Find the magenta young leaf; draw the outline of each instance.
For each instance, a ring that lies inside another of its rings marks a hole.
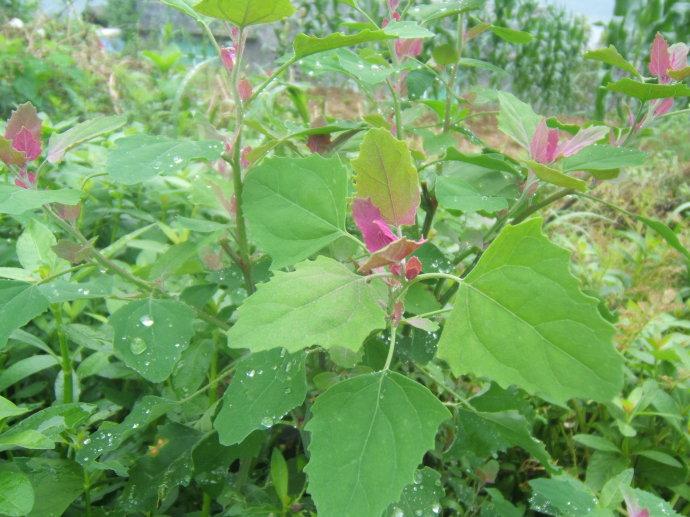
[[[352,205],[353,219],[360,230],[364,239],[365,245],[370,252],[375,252],[395,241],[397,238],[384,220],[379,209],[372,203],[370,199],[355,199]]]

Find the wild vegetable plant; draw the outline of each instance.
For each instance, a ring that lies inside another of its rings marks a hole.
[[[569,124],[541,115],[506,91],[488,94],[499,106],[498,129],[516,144],[506,153],[489,147],[465,125],[471,110],[457,88],[463,49],[488,32],[519,44],[526,34],[484,21],[467,28],[467,17],[483,5],[479,0],[425,5],[388,0],[386,19],[377,19],[354,0],[343,1],[365,20],[354,31],[319,37],[297,34],[292,53],[257,83],[248,72],[246,53],[247,35],[258,25],[279,22],[295,13],[289,0],[203,0],[193,6],[181,0],[163,1],[195,19],[217,48],[220,74],[232,96],[233,124],[228,128],[205,128],[206,140],[179,139],[124,130],[126,117],[100,117],[51,135],[45,148],[41,120],[30,103],[19,106],[7,123],[0,152],[13,183],[0,185],[0,211],[24,225],[15,250],[21,267],[3,268],[0,283],[0,351],[6,366],[0,374],[0,513],[11,515],[102,514],[308,515],[364,517],[453,514],[475,506],[481,490],[487,516],[521,514],[493,484],[502,468],[491,456],[514,446],[524,449],[532,463],[514,475],[532,489],[531,508],[552,515],[614,515],[625,504],[630,514],[673,514],[670,504],[634,484],[628,428],[621,467],[596,494],[554,460],[543,442],[532,436],[533,423],[524,394],[545,400],[554,411],[573,406],[585,433],[585,408],[611,407],[624,387],[624,360],[613,344],[615,330],[601,301],[583,293],[569,269],[569,253],[544,236],[540,212],[563,198],[598,200],[589,189],[646,159],[633,145],[642,128],[671,112],[674,98],[688,96],[686,46],[668,46],[659,34],[646,76],[610,48],[588,54],[631,75],[607,87],[637,100],[629,125]],[[315,120],[286,84],[283,74],[300,65],[309,74],[335,73],[354,80],[377,107],[357,121]],[[165,214],[159,220],[142,210],[119,210],[150,222],[113,241],[84,230],[115,214],[100,211],[92,185],[100,181],[131,193],[159,189]],[[106,144],[105,173],[95,168],[71,184],[61,177],[76,147],[114,132],[120,137]],[[425,63],[416,59],[433,40],[436,23],[451,18],[458,36]],[[421,70],[432,74],[442,98],[410,97],[411,76]],[[690,255],[674,232],[661,221],[624,212],[654,230],[689,261]],[[294,102],[300,123],[271,116],[283,92]],[[218,44],[209,26],[211,18],[227,23],[231,45]],[[163,249],[141,237],[155,227],[173,244]],[[582,434],[585,446],[619,448],[596,434]],[[458,135],[479,147],[479,153],[459,149]],[[673,426],[682,453],[688,430]],[[473,480],[475,493],[464,485],[463,475]],[[678,459],[647,453],[655,461]]]

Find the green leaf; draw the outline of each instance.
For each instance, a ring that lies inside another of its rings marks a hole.
[[[30,376],[57,365],[59,360],[51,355],[34,355],[20,360],[12,364],[0,372],[0,391],[6,390],[6,388],[15,384]]]
[[[444,170],[444,174],[436,180],[436,195],[440,206],[449,209],[461,210],[465,212],[472,212],[485,211],[491,214],[509,207],[509,201],[517,199],[519,192],[513,176],[507,176],[501,172],[470,164],[458,164],[457,166]]]
[[[470,58],[461,58],[457,61],[460,66],[481,69],[493,72],[500,75],[507,75],[507,71],[491,63],[484,61],[476,59]]]
[[[0,185],[0,214],[16,215],[20,215],[26,212],[40,208],[45,205],[52,203],[59,203],[67,205],[75,205],[79,203],[81,198],[81,192],[69,189],[53,190],[44,190],[24,189],[16,186],[6,185]]]
[[[72,430],[87,420],[93,408],[89,404],[71,403],[69,404],[57,404],[33,414],[12,426],[9,430],[0,435],[0,451],[20,447],[32,449],[53,449],[56,441],[63,442],[62,433],[68,430]]]
[[[545,182],[566,188],[577,190],[583,192],[587,191],[587,183],[580,179],[569,176],[559,170],[537,162],[532,160],[526,160],[525,165],[532,169],[538,178]]]
[[[320,37],[303,34],[298,34],[293,43],[293,46],[295,58],[300,59],[307,56],[318,53],[343,47],[348,47],[357,45],[365,42],[380,41],[397,38],[396,36],[389,34],[382,30],[374,30],[366,29],[354,34],[333,33],[325,37]]]
[[[409,12],[414,18],[422,20],[422,23],[427,23],[447,17],[453,17],[468,12],[481,9],[485,5],[485,0],[463,0],[457,1],[436,2],[429,4],[412,7]]]
[[[435,46],[432,52],[432,55],[436,63],[442,65],[448,65],[456,63],[459,59],[459,55],[455,45],[449,43],[443,45]]]
[[[600,499],[602,506],[609,508],[614,509],[623,501],[623,490],[631,485],[634,475],[634,469],[626,469],[610,479],[605,483],[600,492]]]
[[[15,150],[11,141],[1,136],[0,137],[0,160],[8,165],[15,165],[22,166],[26,161],[26,153]]]
[[[133,185],[153,178],[160,174],[169,174],[177,172],[185,168],[190,162],[198,160],[213,161],[219,159],[223,151],[223,143],[216,141],[200,141],[176,140],[163,137],[146,135],[142,134],[123,138],[117,141],[115,146],[108,154],[106,170],[112,179],[117,182],[128,185]]]
[[[662,499],[655,495],[640,489],[632,488],[624,488],[623,491],[625,496],[636,503],[640,508],[649,510],[649,517],[680,517],[680,515],[675,511],[671,505]]]
[[[289,507],[290,499],[288,489],[289,473],[287,463],[279,448],[276,447],[272,450],[270,468],[270,475],[273,486],[284,508]]]
[[[522,174],[518,166],[506,159],[504,155],[496,153],[479,154],[473,155],[463,153],[454,148],[448,148],[444,160],[449,161],[456,161],[468,163],[489,169],[505,172],[522,177]]]
[[[682,81],[689,77],[690,77],[690,66],[686,66],[679,70],[669,70],[668,73],[669,76],[677,81]]]
[[[240,444],[252,431],[268,428],[280,421],[285,414],[303,403],[307,392],[305,361],[305,353],[288,354],[281,347],[270,350],[252,354],[242,360],[238,365],[232,380],[223,397],[223,404],[214,422],[214,427],[218,432],[219,440],[222,445]]]
[[[551,479],[541,478],[530,481],[529,484],[533,491],[530,501],[530,505],[533,510],[550,515],[574,517],[579,516],[586,516],[597,509],[598,502],[595,496],[587,486],[578,480],[567,475],[562,475]]]
[[[173,300],[148,299],[129,303],[121,308],[110,317],[110,323],[114,330],[114,348],[126,365],[135,370],[143,377],[151,382],[162,382],[170,376],[183,351],[187,348],[194,333],[192,326],[194,318],[191,307]]]
[[[315,155],[307,158],[270,158],[249,172],[245,180],[244,195],[245,208],[251,236],[273,259],[272,268],[277,269],[294,264],[311,256],[341,237],[349,235],[345,229],[348,181],[347,172],[339,158],[325,158]]]
[[[554,470],[550,457],[543,443],[532,436],[530,426],[525,417],[516,411],[481,412],[459,409],[457,415],[458,437],[456,443],[459,448],[471,452],[482,460],[499,451],[504,451],[511,447],[519,446],[530,454],[549,470]]]
[[[23,458],[17,461],[18,465],[30,481],[35,491],[35,503],[28,517],[58,517],[64,514],[67,509],[83,491],[84,479],[81,467],[72,461],[60,459],[35,457],[31,458]]]
[[[414,224],[416,211],[420,203],[420,191],[418,173],[413,163],[410,151],[406,143],[397,139],[387,129],[372,129],[366,135],[361,145],[359,155],[352,163],[355,174],[357,197],[368,198],[377,206],[388,223],[398,226]]]
[[[396,38],[403,39],[421,39],[432,38],[436,35],[423,27],[412,21],[392,21],[383,29],[384,33]]]
[[[526,32],[505,27],[492,25],[488,29],[501,39],[509,43],[516,44],[529,44],[534,38],[531,34]]]
[[[28,477],[22,473],[17,471],[15,467],[8,464],[0,464],[0,514],[13,517],[19,517],[27,515],[33,508],[35,499],[34,490]]]
[[[600,436],[584,434],[577,434],[572,437],[574,441],[586,447],[601,451],[619,453],[620,451],[618,447],[610,441]]]
[[[106,422],[102,426],[83,441],[76,455],[76,459],[80,464],[87,466],[97,461],[100,456],[116,450],[122,445],[127,438],[140,432],[153,422],[175,407],[176,403],[170,400],[150,395],[145,395],[135,403],[131,411],[121,423]]]
[[[644,83],[627,78],[623,78],[616,82],[607,84],[606,88],[610,91],[624,94],[638,99],[644,101],[648,101],[656,99],[682,97],[690,96],[690,87],[682,83],[670,84],[658,84]]]
[[[428,467],[425,467],[414,473],[414,482],[405,488],[400,499],[397,503],[390,505],[384,517],[435,517],[440,514],[441,506],[440,502],[444,494],[440,473]]]
[[[395,372],[383,371],[352,378],[334,385],[317,398],[312,408],[313,416],[304,428],[311,433],[310,460],[305,469],[308,475],[310,491],[320,515],[348,517],[379,517],[388,505],[399,500],[405,487],[414,481],[414,474],[425,452],[434,447],[435,435],[440,424],[451,416],[449,411],[427,388]]]
[[[190,3],[191,0],[160,0],[161,2],[198,21],[202,20],[201,16],[196,12]]]
[[[668,244],[682,254],[690,262],[690,251],[684,247],[676,233],[664,223],[658,220],[639,215],[635,215],[635,218],[658,233]]]
[[[614,45],[611,45],[607,48],[602,48],[586,52],[584,55],[585,59],[599,61],[618,68],[628,72],[631,74],[639,77],[640,75],[636,67],[624,58],[618,51]]]
[[[22,327],[48,309],[49,302],[38,288],[28,283],[10,280],[0,280],[0,312],[1,316],[0,321],[0,351],[5,345],[10,335],[13,331]]]
[[[439,344],[439,357],[447,361],[456,375],[470,373],[491,378],[504,387],[513,384],[562,405],[569,399],[576,397],[609,402],[622,388],[622,360],[612,345],[614,329],[598,312],[598,300],[586,296],[580,291],[577,280],[570,274],[568,252],[550,242],[541,231],[542,219],[535,218],[518,225],[506,227],[486,251],[478,264],[461,284]]]
[[[533,110],[531,106],[521,101],[511,94],[506,92],[498,91],[497,96],[499,101],[500,109],[498,117],[498,126],[500,130],[526,149],[529,149],[532,138],[537,127],[541,119]]]
[[[16,250],[19,261],[23,268],[33,274],[40,276],[40,272],[45,269],[51,274],[63,269],[68,269],[70,264],[59,258],[53,250],[53,246],[57,245],[57,241],[50,229],[35,219],[31,219],[27,225],[24,231],[17,240]]]
[[[238,320],[228,333],[228,341],[231,348],[247,348],[254,352],[281,347],[293,352],[315,345],[326,348],[340,346],[357,351],[364,340],[373,330],[386,328],[385,312],[379,303],[387,297],[384,286],[380,280],[357,275],[340,263],[330,258],[320,257],[313,261],[299,263],[291,273],[277,272],[269,282],[259,286],[257,291],[238,308]]]
[[[102,135],[116,130],[123,126],[127,120],[126,116],[123,115],[119,116],[105,116],[92,119],[79,124],[61,134],[53,134],[50,139],[47,151],[47,159],[50,163],[55,164],[59,163],[63,159],[66,152],[80,144]]]
[[[295,9],[289,0],[203,0],[194,5],[194,10],[204,15],[230,22],[240,27],[244,27],[252,25],[272,23],[294,15]]]
[[[173,422],[159,428],[152,446],[147,454],[143,455],[130,470],[129,480],[122,493],[118,506],[128,515],[152,511],[157,508],[159,500],[163,499],[180,484],[188,484],[193,467],[192,456],[192,448],[200,439],[202,435],[198,430]]]
[[[598,144],[587,147],[575,155],[564,159],[561,161],[564,171],[606,171],[619,168],[635,166],[643,164],[646,158],[646,154],[636,149],[612,146],[603,144]]]
[[[49,283],[39,285],[38,287],[44,296],[48,299],[50,303],[58,303],[78,300],[106,298],[112,295],[114,291],[114,277],[104,275],[99,276],[88,282],[77,282],[73,280],[57,279]]]
[[[8,418],[21,415],[30,410],[24,407],[18,407],[12,402],[4,397],[0,396],[0,422],[5,419]]]

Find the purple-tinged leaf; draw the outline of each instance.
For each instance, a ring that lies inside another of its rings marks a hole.
[[[688,54],[690,50],[690,47],[684,43],[677,43],[670,46],[668,50],[669,54],[669,66],[671,70],[676,71],[682,70],[688,66]]]
[[[375,252],[395,241],[396,237],[386,223],[383,218],[379,209],[373,204],[369,198],[365,199],[358,198],[353,201],[352,208],[354,221],[360,230],[364,239],[367,249],[371,252]]]
[[[35,137],[30,130],[23,126],[21,129],[12,140],[13,149],[24,153],[27,161],[34,161],[41,153],[41,141]]]
[[[14,140],[22,130],[22,128],[26,128],[34,138],[36,140],[40,141],[42,123],[34,106],[30,103],[26,103],[19,106],[17,110],[13,111],[5,130],[5,139]]]
[[[391,265],[398,263],[418,249],[426,240],[414,241],[404,237],[373,253],[369,259],[364,264],[360,266],[359,271],[365,274],[369,273],[374,269]]]
[[[592,127],[582,129],[571,139],[560,145],[556,153],[557,157],[567,157],[575,155],[585,148],[594,144],[606,136],[609,132],[609,128],[604,126],[590,126]]]
[[[549,129],[546,123],[546,120],[542,118],[535,131],[530,144],[530,152],[534,160],[540,163],[545,164],[553,162],[557,155],[557,150],[559,142],[559,133],[558,129]]]
[[[11,140],[1,137],[0,138],[0,161],[1,161],[8,165],[16,165],[20,166],[26,163],[26,156],[24,153],[17,150],[13,147]]]
[[[666,82],[668,79],[667,73],[670,66],[669,48],[667,43],[663,36],[659,33],[657,33],[651,48],[651,56],[649,66],[649,71],[658,78],[662,82]]]

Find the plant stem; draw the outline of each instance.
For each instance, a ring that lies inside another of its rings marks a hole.
[[[573,194],[575,191],[571,189],[563,189],[529,207],[522,212],[516,215],[516,216],[513,220],[513,224],[517,224],[523,221],[536,212],[569,195]]]
[[[69,347],[64,333],[62,313],[62,307],[59,303],[53,305],[52,310],[55,318],[56,326],[56,332],[58,339],[60,348],[61,364],[63,376],[63,403],[67,404],[73,402],[73,390],[74,386],[73,382],[72,365]]]
[[[232,91],[235,107],[235,132],[233,144],[231,165],[233,173],[233,184],[236,203],[236,238],[239,249],[239,254],[242,264],[241,268],[244,276],[246,290],[250,295],[256,290],[252,277],[249,246],[243,209],[243,184],[241,159],[242,145],[242,130],[244,119],[244,108],[239,89],[240,74],[242,66],[242,60],[246,43],[246,34],[245,29],[241,28],[239,34],[239,43],[237,49],[237,60],[231,78]]]
[[[443,132],[448,133],[451,128],[451,110],[453,97],[459,69],[459,64],[457,61],[452,67],[449,81],[447,85]],[[457,45],[456,47],[458,59],[459,60],[464,49],[464,36],[463,32],[464,26],[464,17],[462,14],[458,16],[457,25]]]
[[[389,370],[394,356],[395,347],[396,343],[397,331],[397,326],[391,325],[390,332],[390,340],[388,353],[385,364],[383,370]]]
[[[388,86],[392,96],[395,115],[396,135],[397,139],[402,139],[404,135],[402,124],[402,117],[400,101],[397,93],[393,84],[388,79],[386,83]]]
[[[83,475],[83,479],[85,515],[87,517],[91,517],[92,513],[91,502],[91,497],[90,492],[91,484],[90,479],[88,474],[84,469]]]

